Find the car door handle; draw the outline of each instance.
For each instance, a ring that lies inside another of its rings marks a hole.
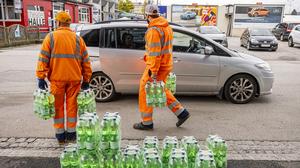
[[[173,62],[176,63],[180,62],[182,60],[178,59],[178,57],[173,57]]]

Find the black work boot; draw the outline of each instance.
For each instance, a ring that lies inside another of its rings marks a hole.
[[[176,124],[177,127],[179,127],[190,117],[190,113],[185,109],[184,110],[178,117],[178,122]]]
[[[69,143],[75,143],[76,141],[76,132],[71,132],[73,133],[66,132],[66,142]]]
[[[133,126],[134,129],[141,130],[153,130],[153,124],[149,125],[145,125],[141,122],[139,123],[135,123]]]
[[[55,136],[57,140],[59,145],[64,145],[65,144],[66,136],[65,138],[65,133],[60,133],[62,134],[56,134]]]

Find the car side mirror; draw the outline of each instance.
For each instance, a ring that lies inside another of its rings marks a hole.
[[[214,49],[210,46],[206,46],[204,49],[204,54],[208,56],[212,54],[214,51]]]

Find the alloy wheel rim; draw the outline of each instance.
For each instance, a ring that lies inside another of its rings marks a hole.
[[[230,95],[235,101],[240,102],[246,101],[251,98],[254,93],[254,86],[252,82],[249,79],[245,78],[239,78],[237,79],[231,83],[230,88]]]
[[[95,96],[97,100],[104,100],[108,98],[112,95],[113,91],[113,87],[112,83],[110,79],[104,76],[95,76],[92,80],[91,78],[90,86],[91,88],[94,92]]]

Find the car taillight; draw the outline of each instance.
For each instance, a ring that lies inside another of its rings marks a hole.
[[[287,29],[287,32],[291,32],[292,30],[291,29]]]

